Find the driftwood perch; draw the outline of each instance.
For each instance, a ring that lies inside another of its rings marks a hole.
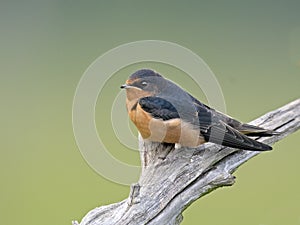
[[[235,178],[232,174],[239,166],[261,152],[247,151],[224,147],[214,144],[208,143],[203,145],[196,149],[184,148],[176,148],[172,145],[145,142],[140,138],[139,142],[142,167],[142,172],[139,181],[131,186],[129,197],[121,202],[96,208],[90,211],[82,220],[80,225],[113,225],[117,224],[124,225],[156,224],[165,225],[171,225],[180,224],[183,218],[182,213],[191,203],[215,189],[224,186],[229,186],[234,184]],[[251,122],[251,124],[278,131],[281,134],[274,136],[261,138],[258,140],[270,145],[282,139],[300,128],[300,98],[294,101],[280,108],[266,114]],[[73,225],[78,225],[78,221],[73,221]]]

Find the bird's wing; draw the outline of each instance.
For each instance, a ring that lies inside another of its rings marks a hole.
[[[280,132],[278,132],[271,130],[265,129],[261,127],[256,126],[248,124],[242,123],[237,124],[237,126],[231,125],[229,122],[229,126],[230,125],[237,130],[242,133],[248,136],[252,136],[263,137],[269,136],[276,135],[280,134]]]
[[[215,110],[200,102],[198,100],[191,96],[194,104],[197,108],[200,128],[200,133],[204,136],[205,140],[211,142],[219,144],[230,147],[238,148],[242,149],[251,150],[263,151],[272,149],[272,147],[252,139],[243,134],[244,132],[248,134],[254,134],[254,133],[258,136],[264,136],[269,135],[268,130],[258,127],[242,123],[234,119],[216,111]]]
[[[261,137],[268,136],[277,135],[281,133],[273,130],[265,129],[261,127],[256,126],[244,123],[241,122],[231,117],[213,109],[206,105],[201,102],[192,96],[190,95],[191,98],[193,103],[195,104],[197,108],[200,108],[203,112],[203,109],[210,111],[213,115],[227,124],[231,127],[248,136],[257,136]]]
[[[206,130],[201,129],[201,134],[204,136],[205,140],[211,142],[230,147],[248,150],[264,151],[273,149],[269,146],[260,142],[254,140],[241,133],[228,125],[222,121],[218,121],[220,122],[215,122],[210,125]]]
[[[179,118],[179,115],[175,107],[168,101],[163,98],[150,96],[149,97],[145,97],[140,99],[139,102],[138,102],[142,109],[147,112],[151,114],[152,117],[157,119],[168,120],[172,119]]]
[[[194,119],[190,119],[186,114],[182,119],[182,112],[178,113],[178,111],[185,111],[181,109],[179,110],[173,105],[177,103],[175,99],[172,103],[163,98],[150,96],[139,99],[139,104],[143,110],[151,114],[151,116],[157,119],[161,119],[165,121],[171,119],[180,118],[193,125],[198,127],[200,129],[200,133],[204,138],[207,141],[219,144],[230,147],[238,148],[242,149],[251,150],[263,151],[272,149],[271,147],[262,143],[256,141],[248,137],[240,132],[229,125],[224,120],[225,117],[219,115],[219,113],[207,106],[198,101],[192,101],[188,104],[194,104],[198,120],[196,125]]]

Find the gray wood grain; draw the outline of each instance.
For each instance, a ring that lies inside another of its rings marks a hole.
[[[184,148],[176,148],[172,145],[166,145],[158,143],[144,142],[142,138],[139,138],[139,142],[142,168],[142,172],[138,183],[131,185],[129,197],[121,202],[96,208],[92,210],[82,219],[81,224],[74,220],[72,225],[113,225],[117,224],[124,225],[134,225],[145,224],[152,225],[156,224],[165,225],[173,225],[180,224],[183,218],[182,213],[192,202],[205,195],[217,188],[224,186],[229,186],[234,184],[235,178],[232,174],[239,166],[251,158],[259,154],[261,152],[240,150],[221,146],[209,143],[202,145],[198,149]],[[250,123],[281,132],[279,135],[268,137],[260,138],[259,141],[271,145],[299,129],[300,125],[300,98],[280,108],[266,114]],[[272,154],[272,151],[263,153],[264,154]]]

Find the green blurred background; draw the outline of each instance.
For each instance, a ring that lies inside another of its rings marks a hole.
[[[1,139],[1,161],[0,212],[1,224],[30,225],[70,224],[73,219],[79,220],[94,207],[119,201],[128,196],[129,187],[106,180],[91,169],[81,155],[76,145],[72,129],[72,101],[76,87],[85,70],[97,57],[118,45],[137,40],[154,39],[175,42],[190,49],[202,57],[214,72],[221,85],[227,105],[227,113],[246,122],[300,97],[300,1],[117,1],[45,1],[0,1],[0,26],[1,30],[0,49],[1,59],[0,63]],[[275,144],[273,152],[265,153],[250,161],[236,172],[237,182],[233,187],[219,189],[191,205],[184,213],[184,225],[202,224],[211,225],[291,225],[300,224],[300,154],[299,145],[300,133],[298,132]],[[99,134],[105,126],[106,131],[102,138],[116,158],[122,161],[139,166],[138,152],[129,150],[116,140],[110,124],[111,102],[119,92],[119,86],[133,70],[146,66],[158,70],[205,102],[200,89],[184,75],[172,78],[172,69],[165,65],[150,63],[133,65],[118,72],[106,86],[110,93],[102,101],[98,101],[96,118]]]

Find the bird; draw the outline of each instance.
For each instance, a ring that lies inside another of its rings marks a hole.
[[[275,135],[275,131],[241,122],[208,106],[198,100],[178,85],[167,79],[157,72],[151,69],[140,69],[130,75],[124,84],[120,87],[126,90],[126,104],[128,115],[137,128],[143,139],[150,141],[177,145],[190,148],[195,148],[204,143],[210,142],[224,146],[229,147],[252,151],[265,151],[272,150],[271,146],[252,139],[250,136],[262,137]]]

